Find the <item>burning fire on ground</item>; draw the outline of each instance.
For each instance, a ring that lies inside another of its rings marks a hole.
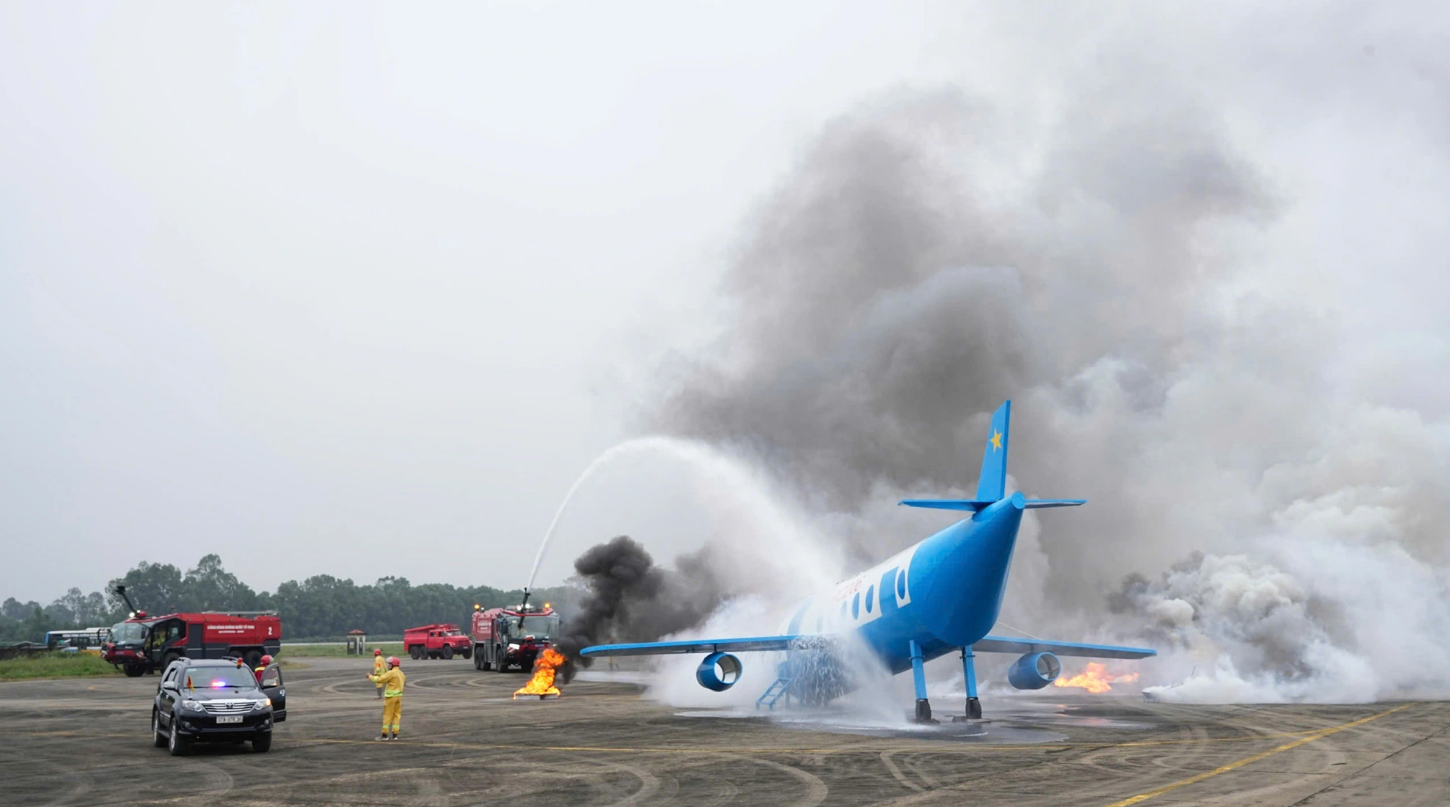
[[[512,698],[516,699],[521,695],[537,695],[541,700],[549,696],[559,697],[561,693],[554,683],[557,668],[566,662],[566,658],[552,648],[545,648],[536,658],[531,679],[526,685],[515,692]]]
[[[1127,683],[1136,681],[1139,677],[1137,672],[1121,675],[1108,675],[1104,664],[1096,662],[1088,662],[1085,672],[1067,679],[1059,678],[1053,682],[1055,687],[1072,688],[1082,688],[1091,693],[1098,694],[1110,691],[1112,683]]]

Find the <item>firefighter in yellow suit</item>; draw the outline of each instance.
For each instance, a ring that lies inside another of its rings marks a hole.
[[[382,732],[377,740],[388,740],[390,731],[392,740],[397,740],[400,726],[401,710],[401,701],[406,677],[400,667],[400,660],[396,657],[390,657],[386,660],[390,668],[382,675],[370,675],[369,679],[384,686],[384,706]]]
[[[386,670],[386,660],[381,656],[382,650],[375,648],[374,653],[373,676],[380,676],[384,674]],[[381,682],[377,682],[376,687],[376,699],[383,699],[384,686]]]

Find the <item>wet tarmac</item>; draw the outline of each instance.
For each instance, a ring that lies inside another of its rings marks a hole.
[[[374,742],[381,713],[365,660],[307,659],[308,668],[288,671],[289,720],[278,729],[271,752],[257,755],[245,747],[204,748],[192,756],[174,759],[150,743],[149,718],[156,677],[0,683],[0,805],[499,805],[503,804],[654,805],[984,804],[1037,805],[1450,805],[1450,703],[1416,702],[1331,706],[1298,705],[1188,706],[1146,702],[1139,698],[1074,695],[984,703],[989,721],[920,727],[865,721],[829,711],[760,717],[741,710],[679,709],[641,699],[637,682],[599,679],[574,681],[558,701],[510,701],[525,676],[474,671],[470,661],[409,661],[401,742]],[[938,717],[961,704],[936,703]]]

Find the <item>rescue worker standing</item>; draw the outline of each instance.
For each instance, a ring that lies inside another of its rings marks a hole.
[[[386,671],[386,663],[381,654],[381,649],[374,648],[373,676],[382,676]],[[384,686],[382,682],[377,680],[377,678],[373,678],[376,683],[376,698],[381,700],[384,696]]]
[[[254,670],[255,677],[260,685],[265,670],[273,663],[273,657],[269,654],[261,657],[259,664]]]
[[[400,660],[396,657],[390,657],[386,660],[390,668],[382,675],[370,675],[369,679],[385,687],[382,731],[376,740],[388,740],[390,730],[392,740],[397,740],[400,726],[401,701],[406,677],[400,667]]]

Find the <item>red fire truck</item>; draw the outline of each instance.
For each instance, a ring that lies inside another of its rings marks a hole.
[[[435,658],[451,659],[456,653],[466,659],[471,655],[472,647],[469,637],[463,634],[456,624],[434,624],[420,627],[406,629],[404,636],[405,649],[413,659]]]
[[[232,657],[243,658],[250,667],[255,667],[263,654],[277,654],[280,648],[281,624],[276,612],[220,612],[182,613],[151,617],[141,610],[133,617],[112,627],[110,641],[101,646],[104,660],[123,669],[127,676],[136,677],[167,667],[172,661],[183,656],[198,659]]]
[[[111,627],[109,640],[101,646],[103,659],[122,669],[128,677],[138,677],[156,670],[163,670],[174,660],[183,656],[196,659],[235,657],[244,659],[249,667],[256,667],[263,654],[276,654],[280,651],[281,623],[276,611],[179,613],[153,617],[133,607],[132,617]],[[131,605],[122,587],[117,592]]]
[[[476,669],[504,672],[511,666],[527,672],[532,669],[535,658],[543,649],[551,646],[559,628],[560,618],[547,602],[540,608],[526,603],[508,608],[494,608],[485,610],[476,605],[472,618],[471,635],[473,646],[473,656]]]

